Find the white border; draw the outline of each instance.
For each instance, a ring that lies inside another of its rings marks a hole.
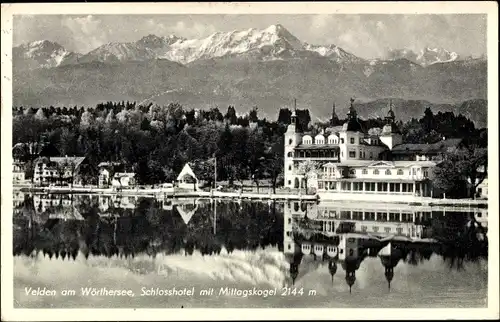
[[[209,320],[246,319],[318,319],[322,320],[341,319],[484,319],[499,317],[498,270],[499,249],[498,220],[498,203],[493,196],[498,196],[498,58],[498,13],[497,3],[492,1],[458,2],[372,2],[330,3],[326,2],[262,3],[111,3],[37,4],[1,4],[1,131],[2,146],[1,175],[1,206],[2,220],[1,224],[2,256],[1,274],[2,296],[2,320],[44,321],[53,320],[64,320],[69,321],[85,319],[108,320],[162,320],[166,319],[177,320],[205,319]],[[11,116],[12,92],[12,15],[17,14],[263,14],[289,14],[357,14],[368,13],[391,14],[400,13],[413,14],[478,13],[487,14],[488,98],[489,176],[489,193],[491,197],[489,205],[489,267],[488,308],[482,309],[293,309],[167,309],[82,309],[13,309],[13,302],[12,213],[12,194],[11,155],[12,139]]]

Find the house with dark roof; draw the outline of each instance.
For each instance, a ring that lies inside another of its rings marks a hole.
[[[432,144],[400,144],[395,146],[390,152],[390,158],[395,161],[441,161],[446,153],[452,152],[453,150],[461,148],[463,145],[463,139],[455,138],[447,139],[443,137],[443,140]]]

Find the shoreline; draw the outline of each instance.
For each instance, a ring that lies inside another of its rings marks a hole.
[[[356,194],[347,194],[339,193],[326,195],[321,193],[312,195],[289,193],[279,193],[236,192],[208,191],[167,190],[159,188],[155,189],[123,189],[119,191],[109,188],[77,187],[70,188],[66,187],[34,187],[23,185],[13,185],[13,190],[29,193],[75,194],[110,195],[131,196],[157,198],[217,198],[263,200],[290,200],[354,202],[368,203],[373,202],[395,204],[400,204],[434,206],[458,206],[483,208],[488,206],[488,199],[448,199],[426,198],[410,196],[398,196],[398,199],[384,199],[379,197],[393,197],[391,196]],[[371,201],[368,196],[377,198]]]

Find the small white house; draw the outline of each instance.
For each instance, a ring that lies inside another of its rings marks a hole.
[[[189,190],[199,190],[199,182],[195,174],[187,162],[179,174],[177,178],[177,184],[179,188]]]
[[[127,187],[134,186],[136,183],[135,177],[135,173],[127,172],[119,172],[114,174],[112,181],[112,186],[115,187]]]
[[[108,185],[110,181],[110,174],[109,170],[105,168],[101,168],[99,171],[98,184],[100,187],[104,187]]]
[[[479,198],[488,198],[488,178],[486,178],[477,186],[476,190],[477,196]]]

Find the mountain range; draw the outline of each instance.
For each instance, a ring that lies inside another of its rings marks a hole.
[[[72,52],[57,43],[46,40],[25,44],[13,48],[13,96],[15,105],[94,105],[100,101],[115,100],[129,100],[162,104],[177,101],[188,107],[205,108],[217,105],[223,109],[230,104],[244,110],[257,105],[262,113],[275,117],[278,108],[288,105],[296,97],[302,108],[308,108],[317,116],[329,115],[333,101],[337,101],[340,110],[347,110],[348,99],[355,96],[360,104],[387,98],[425,101],[442,106],[458,106],[464,101],[486,99],[487,62],[485,57],[461,59],[458,54],[439,48],[425,48],[418,52],[406,49],[389,51],[386,58],[365,59],[358,57],[333,44],[318,45],[302,42],[281,25],[277,24],[261,30],[251,29],[229,32],[217,32],[203,39],[185,39],[174,35],[164,36],[148,35],[135,42],[105,44],[85,54]]]

